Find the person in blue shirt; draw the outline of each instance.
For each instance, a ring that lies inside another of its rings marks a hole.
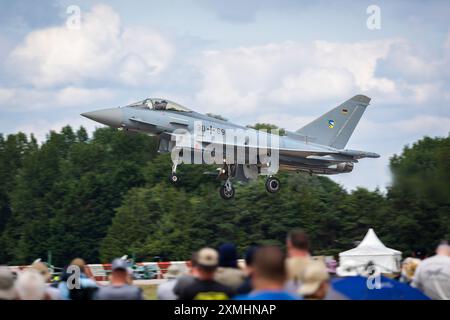
[[[87,276],[85,268],[86,264],[83,259],[79,258],[74,258],[70,264],[73,268],[70,272],[68,268],[65,269],[62,275],[61,281],[59,283],[57,288],[59,289],[61,300],[92,300],[94,295],[98,288],[97,283],[92,279]],[[74,287],[74,288],[69,289],[70,284],[75,285],[75,277],[79,276],[78,280],[79,288]],[[78,276],[74,271],[79,270]]]
[[[283,289],[287,276],[285,261],[286,257],[279,247],[275,246],[264,246],[257,249],[254,256],[253,265],[253,272],[251,280],[253,289],[249,294],[236,296],[234,300],[298,300],[302,298],[293,294]]]

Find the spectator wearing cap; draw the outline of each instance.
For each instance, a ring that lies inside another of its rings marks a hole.
[[[303,296],[304,299],[313,300],[325,300],[327,295],[330,290],[330,277],[325,264],[321,261],[311,261],[306,267],[304,271],[303,280],[302,285],[299,290],[299,294]]]
[[[110,284],[106,286],[100,287],[96,294],[95,299],[100,300],[143,300],[142,290],[138,287],[130,284],[129,278],[129,274],[128,265],[127,261],[119,258],[113,260],[111,267],[112,271],[110,279]]]
[[[244,282],[246,276],[245,272],[238,267],[237,251],[235,245],[230,243],[228,243],[220,246],[218,250],[219,254],[219,266],[215,273],[215,280],[220,283],[229,287],[235,290]]]
[[[241,285],[237,290],[237,294],[241,295],[250,293],[252,290],[252,284],[251,279],[253,272],[253,267],[254,255],[258,247],[253,245],[248,248],[245,255],[245,267],[246,277]]]
[[[219,263],[219,257],[217,251],[211,248],[204,248],[199,250],[196,257],[196,263],[195,267],[196,277],[193,282],[193,283],[183,289],[178,296],[179,300],[229,300],[234,294],[234,290],[227,286],[220,284],[214,280],[214,275]]]
[[[170,265],[165,275],[164,276],[167,280],[166,282],[162,283],[158,286],[157,292],[157,296],[159,300],[176,300],[177,296],[174,291],[175,284],[177,283],[177,278],[181,275],[181,271],[180,266],[176,265]]]
[[[288,256],[286,263],[288,275],[288,280],[286,284],[286,289],[292,292],[298,292],[302,282],[303,278],[303,274],[305,269],[308,264],[312,261],[310,253],[310,244],[308,235],[304,231],[300,229],[295,229],[287,234],[286,244]]]
[[[47,266],[47,265],[40,261],[35,261],[31,266],[31,267],[39,272],[44,279],[44,281],[48,284],[50,283],[51,279],[51,275]],[[47,285],[46,292],[46,293],[51,300],[61,300],[60,290],[54,287]]]
[[[0,266],[0,300],[12,300],[16,298],[15,283],[15,279],[14,275],[8,268],[4,266]]]
[[[306,267],[304,271],[303,279],[303,283],[298,292],[299,295],[303,296],[304,299],[311,300],[348,300],[348,298],[344,296],[333,288],[331,284],[330,274],[326,265],[322,260],[312,260]]]
[[[58,285],[58,290],[59,290],[61,299],[66,300],[91,300],[94,294],[98,288],[97,283],[86,274],[86,265],[85,261],[81,258],[76,258],[71,261],[70,265],[66,267],[62,275],[60,283]]]
[[[422,261],[415,271],[414,277],[412,282],[412,286],[417,288],[433,300],[450,300],[450,245],[447,243],[442,243],[437,247],[435,255]]]
[[[299,297],[287,291],[283,288],[287,275],[285,261],[285,256],[281,249],[276,246],[265,246],[260,248],[256,251],[254,259],[252,281],[253,291],[246,295],[237,296],[236,300],[298,300]]]

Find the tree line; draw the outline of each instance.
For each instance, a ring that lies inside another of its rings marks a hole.
[[[127,254],[139,260],[184,260],[189,258],[192,251],[206,245],[213,247],[225,242],[235,242],[242,253],[251,244],[273,243],[283,245],[287,231],[293,228],[304,228],[311,235],[314,254],[334,255],[353,246],[371,226],[386,244],[408,254],[413,250],[427,250],[430,254],[440,240],[450,238],[450,137],[436,138],[424,137],[390,159],[393,182],[384,192],[362,188],[349,192],[327,177],[304,174],[280,173],[282,191],[272,195],[265,191],[263,178],[247,184],[236,184],[236,198],[229,201],[221,200],[217,191],[221,182],[203,172],[214,169],[203,165],[181,165],[178,170],[181,181],[178,186],[171,185],[168,180],[171,169],[170,155],[156,153],[157,142],[155,138],[139,134],[130,134],[110,128],[98,128],[90,138],[83,126],[76,130],[67,125],[59,132],[51,131],[40,145],[34,137],[19,133],[0,137],[0,264],[29,264],[37,258],[45,259],[51,250],[54,265],[63,266],[73,257],[80,256],[90,262],[109,262],[112,258]]]

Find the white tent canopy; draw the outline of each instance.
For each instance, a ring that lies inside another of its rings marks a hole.
[[[383,273],[394,273],[400,271],[401,251],[396,250],[386,247],[377,236],[372,228],[370,228],[364,238],[358,246],[352,249],[339,253],[340,261],[340,265],[337,269],[338,275],[343,276],[354,275],[363,273],[368,263],[372,263],[377,270]]]

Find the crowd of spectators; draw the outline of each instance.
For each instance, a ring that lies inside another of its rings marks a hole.
[[[328,269],[323,259],[314,258],[311,254],[310,242],[306,233],[301,230],[293,230],[286,236],[286,252],[278,246],[272,245],[251,246],[246,250],[244,263],[240,263],[236,246],[228,242],[216,248],[205,247],[193,253],[191,259],[191,266],[187,272],[176,265],[171,265],[164,274],[165,280],[159,284],[156,293],[158,300],[298,300],[304,299],[323,300],[344,300],[353,298],[334,285],[340,279]],[[0,267],[0,300],[144,300],[142,289],[133,284],[133,274],[126,260],[119,258],[112,260],[109,284],[99,284],[86,269],[86,264],[83,259],[77,258],[72,261],[62,274],[58,282],[52,281],[48,266],[40,261],[34,263],[28,268],[16,273],[5,267]],[[408,286],[408,290],[417,291],[416,298],[443,300],[450,300],[450,245],[443,243],[438,246],[435,255],[424,259],[409,257],[404,260],[401,273],[395,281]],[[377,290],[385,290],[381,287]]]

